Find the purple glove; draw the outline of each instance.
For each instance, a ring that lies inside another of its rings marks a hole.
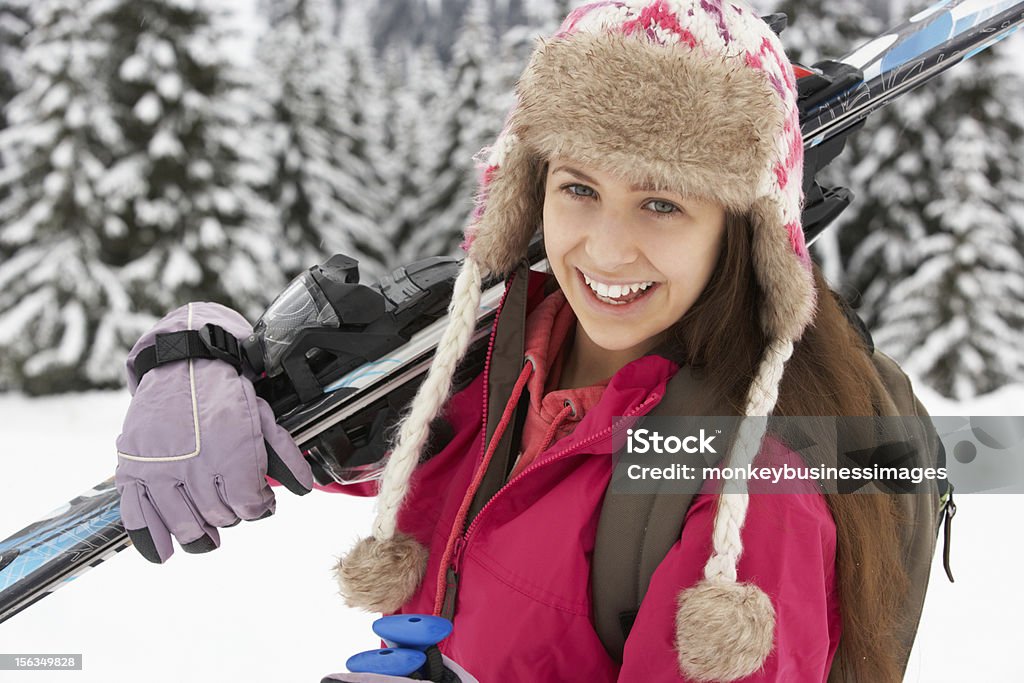
[[[174,310],[136,342],[127,360],[129,388],[133,396],[117,444],[119,460],[114,480],[120,496],[120,517],[134,545],[147,560],[163,564],[173,553],[171,534],[187,553],[204,553],[220,546],[218,527],[232,527],[241,520],[263,519],[275,512],[275,497],[266,479],[268,474],[294,493],[304,495],[313,488],[313,474],[288,432],[276,424],[270,405],[256,396],[251,377],[238,371],[227,361],[198,358],[157,365],[140,379],[135,376],[134,361],[142,350],[155,344],[157,334],[199,329],[207,323],[214,323],[239,340],[251,335],[251,325],[238,313],[219,304],[198,302]]]

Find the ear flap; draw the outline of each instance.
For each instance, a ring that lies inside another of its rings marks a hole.
[[[514,270],[519,260],[526,254],[530,240],[541,225],[543,206],[546,163],[524,145],[513,133],[505,131],[494,147],[496,154],[493,163],[486,169],[484,181],[478,201],[480,214],[476,221],[466,230],[469,255],[492,275],[506,275]]]
[[[815,317],[817,302],[810,260],[803,243],[799,222],[791,225],[782,225],[782,212],[771,196],[757,199],[749,212],[752,231],[752,257],[759,284],[765,297],[765,305],[761,306],[761,325],[769,339],[788,339],[796,341]]]

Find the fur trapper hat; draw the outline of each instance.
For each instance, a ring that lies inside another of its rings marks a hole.
[[[465,352],[473,331],[483,277],[512,273],[541,224],[545,162],[555,155],[611,171],[623,180],[717,202],[728,211],[750,218],[753,264],[762,296],[759,320],[769,342],[748,393],[743,423],[727,464],[738,467],[752,461],[760,449],[767,421],[776,404],[784,366],[816,310],[815,290],[801,223],[803,151],[794,72],[776,35],[749,5],[731,0],[626,0],[594,2],[572,11],[554,37],[540,40],[517,85],[517,100],[496,142],[480,154],[482,176],[476,209],[464,237],[467,256],[456,283],[449,323],[428,375],[410,408],[382,478],[373,538],[365,539],[338,565],[339,579],[349,605],[393,612],[413,595],[426,568],[426,550],[396,530],[396,518],[431,423],[449,396],[454,368]],[[744,481],[730,480],[718,501],[710,555],[701,582],[678,595],[676,644],[681,672],[697,681],[730,681],[750,675],[762,666],[773,646],[775,613],[771,600],[757,585],[737,582],[737,565],[742,549],[741,534],[748,502]]]

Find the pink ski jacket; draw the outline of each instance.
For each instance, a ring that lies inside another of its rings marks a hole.
[[[593,625],[590,587],[591,560],[602,501],[612,473],[611,425],[616,417],[648,414],[665,396],[667,383],[681,366],[654,352],[625,365],[608,382],[602,394],[567,435],[563,430],[520,472],[513,474],[482,507],[470,504],[481,483],[491,444],[485,443],[488,421],[499,421],[492,442],[509,427],[497,418],[526,383],[522,374],[516,387],[491,388],[495,362],[524,364],[523,358],[496,357],[495,336],[500,323],[525,326],[526,314],[536,308],[553,283],[550,275],[530,271],[524,311],[507,308],[509,285],[498,311],[484,372],[450,399],[443,417],[451,427],[452,438],[416,470],[398,528],[414,537],[430,551],[427,573],[416,594],[400,611],[407,613],[451,613],[455,631],[441,645],[442,651],[483,683],[569,681],[651,683],[689,681],[679,670],[675,646],[676,595],[698,582],[710,553],[715,494],[696,495],[678,539],[654,574],[619,663],[609,657]],[[744,549],[738,567],[738,581],[755,583],[771,597],[776,613],[775,644],[762,670],[742,680],[746,682],[825,682],[840,639],[840,619],[835,572],[836,528],[824,498],[812,489],[806,494],[761,494],[751,485],[750,505],[742,535]],[[758,462],[799,464],[798,456],[776,441],[766,439]],[[368,495],[368,487],[332,485],[323,490]]]

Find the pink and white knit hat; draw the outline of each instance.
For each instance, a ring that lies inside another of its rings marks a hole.
[[[512,272],[541,224],[545,162],[555,155],[613,172],[626,183],[646,183],[687,196],[712,199],[751,222],[753,265],[761,293],[760,322],[769,342],[747,395],[744,420],[730,457],[731,466],[749,463],[759,451],[767,420],[775,406],[785,364],[816,310],[815,288],[801,224],[803,155],[794,72],[776,35],[749,5],[733,0],[605,0],[574,9],[553,37],[540,41],[518,83],[516,102],[496,143],[481,152],[483,167],[477,206],[464,237],[467,257],[455,285],[449,323],[430,371],[405,418],[382,479],[373,536],[360,542],[337,567],[347,603],[375,611],[394,611],[412,596],[425,572],[426,549],[396,530],[397,515],[432,422],[449,396],[454,369],[470,342],[484,276]],[[700,583],[680,593],[677,616],[677,646],[681,671],[695,680],[735,680],[758,670],[773,647],[775,614],[770,599],[758,586],[736,582],[748,499],[744,483],[732,480],[720,496],[713,533],[713,549]]]

